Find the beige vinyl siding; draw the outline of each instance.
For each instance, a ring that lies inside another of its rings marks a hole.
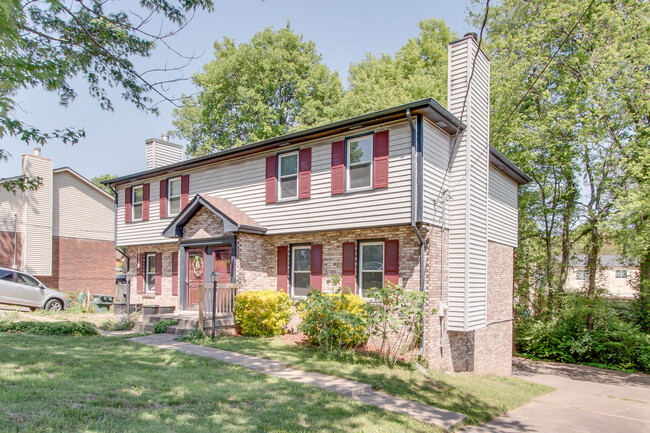
[[[448,326],[450,330],[468,331],[481,328],[486,325],[488,213],[489,129],[489,63],[481,53],[476,58],[476,67],[464,111],[463,106],[468,81],[476,50],[475,42],[469,38],[451,45],[449,52],[449,64],[452,71],[449,83],[449,95],[450,111],[458,117],[467,125],[467,130],[459,140],[450,173],[450,211],[449,302]]]
[[[22,209],[22,205],[24,197],[23,193],[18,190],[15,194],[4,189],[5,188],[0,188],[0,231],[10,232],[14,233],[14,226],[17,225],[17,231],[21,232]],[[18,219],[16,225],[15,217],[17,215]]]
[[[54,173],[53,235],[57,236],[112,241],[114,240],[114,204],[113,199],[70,172],[62,172]]]
[[[175,163],[182,161],[183,157],[183,146],[172,143],[161,143],[154,139],[146,143],[146,169],[151,169]]]
[[[494,167],[490,167],[489,194],[488,240],[514,247],[518,247],[518,187],[517,183]]]
[[[190,174],[190,201],[196,193],[217,196],[228,200],[249,216],[268,229],[267,235],[277,234],[405,224],[410,222],[410,136],[411,132],[406,120],[368,128],[355,130],[345,135],[337,135],[304,143],[299,146],[288,146],[278,151],[287,151],[303,147],[312,147],[311,199],[265,204],[265,158],[277,152],[266,152],[235,160],[176,174]],[[331,143],[353,135],[389,129],[389,187],[372,191],[367,191],[331,196]],[[133,245],[166,242],[171,240],[160,235],[171,219],[159,219],[159,182],[163,177],[150,179],[150,221],[124,224],[124,185],[119,190],[117,219],[118,225],[117,245]]]
[[[434,201],[441,203],[444,190],[448,188],[449,184],[449,176],[445,180],[445,175],[449,162],[449,151],[453,138],[433,124],[428,119],[424,119],[423,165],[423,222],[441,226],[441,204],[435,205]]]
[[[23,173],[28,177],[42,177],[42,185],[35,191],[30,191],[25,194],[25,210],[23,214],[22,224],[24,228],[22,257],[25,271],[31,274],[39,276],[50,276],[52,269],[52,214],[53,184],[52,163],[49,159],[28,155],[23,155]]]

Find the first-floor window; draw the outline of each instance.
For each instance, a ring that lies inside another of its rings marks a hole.
[[[155,292],[155,285],[156,265],[155,254],[151,253],[152,254],[146,254],[146,260],[144,276],[145,286],[145,292]]]
[[[589,271],[585,269],[579,269],[575,271],[576,280],[582,281],[586,281],[589,277]]]
[[[292,264],[291,287],[292,297],[301,296],[307,296],[309,292],[311,268],[311,246],[294,246],[292,249]]]
[[[360,280],[359,284],[360,290],[360,296],[365,297],[369,297],[372,288],[383,288],[384,282],[384,242],[363,242],[359,244],[360,264]]]
[[[627,270],[625,269],[619,269],[615,270],[615,278],[622,279],[627,279],[628,277]]]

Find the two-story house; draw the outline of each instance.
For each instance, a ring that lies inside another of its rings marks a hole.
[[[436,315],[426,316],[421,350],[433,367],[509,374],[511,359],[512,326],[513,250],[518,242],[517,186],[528,181],[527,176],[489,145],[489,59],[478,48],[474,34],[449,44],[449,110],[430,98],[184,161],[169,163],[174,154],[179,158],[179,147],[165,140],[147,140],[148,170],[107,181],[117,192],[117,245],[127,248],[131,272],[137,273],[137,293],[133,298],[192,310],[198,303],[198,283],[209,283],[212,270],[218,270],[221,281],[237,282],[242,290],[271,289],[286,291],[295,299],[306,295],[310,287],[325,291],[335,290],[327,281],[329,275],[341,275],[343,285],[364,297],[370,289],[391,281],[427,293],[428,310],[437,309]]]

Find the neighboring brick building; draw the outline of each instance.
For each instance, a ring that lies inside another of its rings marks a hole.
[[[95,294],[115,294],[114,198],[68,167],[53,169],[51,160],[41,156],[38,147],[33,155],[23,155],[22,173],[30,177],[41,177],[42,184],[39,190],[13,193],[0,189],[0,266],[20,269],[35,276],[49,287],[65,291],[77,291],[88,289]]]
[[[362,296],[388,281],[427,293],[426,311],[439,310],[435,315],[425,315],[422,351],[433,367],[449,370],[509,374],[511,370],[513,278],[513,253],[518,241],[518,187],[530,179],[489,144],[489,59],[479,50],[475,37],[469,35],[450,44],[449,112],[431,98],[181,162],[177,146],[164,138],[147,140],[147,170],[107,181],[117,192],[116,244],[126,249],[135,283],[131,300],[147,304],[174,305],[181,309],[197,308],[199,284],[209,284],[213,269],[219,272],[220,283],[236,283],[240,290],[271,289],[289,292],[292,298],[303,298],[311,288],[329,292],[335,289],[328,282],[329,275],[341,275],[342,285]]]

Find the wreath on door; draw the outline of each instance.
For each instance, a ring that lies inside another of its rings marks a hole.
[[[190,258],[192,271],[197,278],[202,276],[203,274],[203,259],[202,255],[196,255]]]

